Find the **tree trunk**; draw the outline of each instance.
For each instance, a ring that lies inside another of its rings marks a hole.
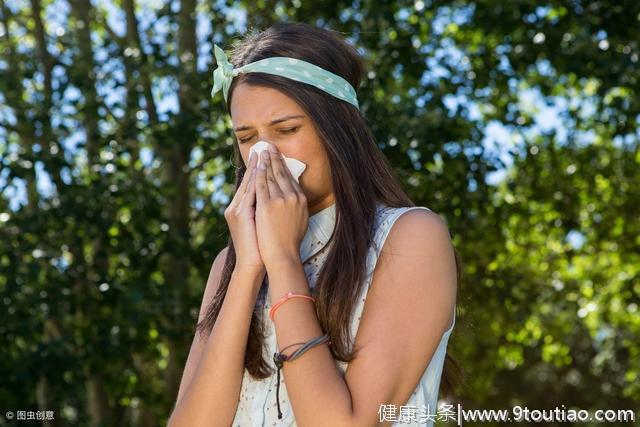
[[[173,310],[169,318],[173,328],[178,331],[185,330],[183,324],[185,305],[189,295],[188,283],[189,271],[189,260],[183,255],[189,253],[190,237],[189,219],[190,207],[190,180],[189,159],[196,135],[195,121],[197,98],[194,87],[197,80],[196,69],[196,41],[195,0],[182,0],[179,15],[178,57],[180,61],[179,88],[178,96],[180,111],[176,125],[183,137],[181,141],[172,141],[169,150],[165,150],[165,182],[168,193],[167,198],[172,202],[164,204],[170,227],[169,231],[171,244],[164,268],[164,274],[167,282],[173,289]],[[169,359],[165,373],[166,391],[171,401],[176,398],[180,382],[182,353],[191,337],[184,336],[179,338],[168,338]]]
[[[113,424],[108,403],[108,399],[101,373],[97,372],[93,372],[88,374],[86,381],[86,387],[88,411],[90,415],[90,427],[96,427],[111,426]]]

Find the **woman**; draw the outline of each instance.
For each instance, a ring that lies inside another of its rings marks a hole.
[[[364,426],[412,421],[416,425],[431,425],[424,409],[433,419],[448,338],[454,326],[457,280],[455,254],[446,225],[436,213],[411,203],[376,144],[359,110],[356,94],[364,68],[356,50],[333,32],[298,23],[282,23],[246,37],[233,51],[231,63],[220,49],[216,51],[218,67],[214,73],[214,93],[222,88],[234,126],[237,169],[235,194],[224,214],[231,232],[228,244],[214,260],[201,305],[198,327],[185,367],[176,404],[170,420],[170,426],[259,426],[293,425]],[[297,183],[281,156],[302,161],[307,166]],[[248,157],[252,146],[261,139],[269,142],[274,151],[262,151],[259,169],[257,156]]]

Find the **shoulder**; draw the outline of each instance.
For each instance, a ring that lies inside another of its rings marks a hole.
[[[392,212],[391,217],[396,219],[390,226],[382,250],[383,252],[410,255],[439,255],[444,258],[453,256],[453,246],[447,224],[442,217],[430,209],[423,207],[417,207],[413,209],[401,208],[391,208],[396,212]]]
[[[371,293],[375,295],[384,295],[384,299],[394,294],[400,294],[396,299],[403,300],[404,296],[413,295],[413,300],[422,299],[425,304],[428,300],[432,303],[438,300],[445,306],[453,305],[457,291],[457,272],[455,251],[447,224],[442,217],[430,209],[418,207],[411,209],[403,208],[392,208],[387,217],[392,219],[386,227],[386,233],[374,271]],[[447,324],[448,315],[442,315],[443,325]]]
[[[457,270],[455,252],[446,221],[436,213],[427,209],[394,208],[396,212],[382,246],[371,285],[372,294],[385,301],[392,297],[397,303],[397,316],[412,323],[418,322],[419,312],[401,310],[409,304],[415,304],[432,307],[437,304],[438,319],[430,318],[431,325],[437,325],[442,332],[447,329],[451,319],[449,307],[453,306],[457,292]]]

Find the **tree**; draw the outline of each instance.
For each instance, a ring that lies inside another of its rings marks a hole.
[[[340,31],[361,51],[368,71],[358,92],[361,108],[377,140],[417,204],[430,207],[446,219],[463,262],[458,318],[449,348],[467,373],[452,397],[467,407],[508,407],[520,403],[539,410],[563,404],[587,409],[636,407],[640,400],[639,231],[638,153],[638,6],[637,2],[529,1],[355,1],[168,2],[160,4],[74,0],[0,1],[0,306],[0,400],[7,410],[55,410],[55,418],[46,425],[156,425],[166,421],[175,399],[211,260],[227,242],[223,210],[233,187],[232,136],[221,98],[210,99],[213,42],[226,48],[246,31],[283,20],[306,22]]]

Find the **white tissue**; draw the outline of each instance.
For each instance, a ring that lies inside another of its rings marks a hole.
[[[294,158],[287,157],[280,153],[284,159],[287,166],[295,180],[299,183],[299,177],[306,168],[306,164]],[[268,142],[262,140],[255,143],[251,148],[249,154],[249,158],[254,151],[256,155],[259,155],[261,151],[268,150],[270,143]],[[262,160],[258,157],[258,166]]]

